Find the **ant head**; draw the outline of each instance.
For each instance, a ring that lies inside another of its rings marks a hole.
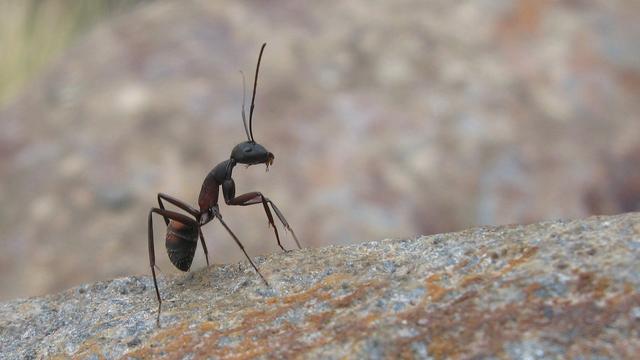
[[[264,163],[268,168],[273,162],[275,156],[263,146],[253,141],[246,141],[235,146],[231,154],[231,158],[235,160],[238,163],[250,165],[260,164]]]

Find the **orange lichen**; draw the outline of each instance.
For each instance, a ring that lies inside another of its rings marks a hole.
[[[628,282],[625,282],[623,288],[624,295],[625,294],[630,294],[636,291],[634,285]]]
[[[610,284],[610,280],[608,278],[600,277],[596,282],[594,286],[594,298],[599,299],[603,298],[605,296],[605,292],[608,288]]]
[[[217,330],[219,326],[219,324],[215,322],[211,321],[207,321],[203,322],[199,325],[200,331],[204,332]]]
[[[539,251],[538,247],[531,247],[524,250],[521,256],[517,258],[510,261],[504,268],[499,271],[499,275],[503,275],[515,268],[521,265],[527,261]]]
[[[466,258],[464,259],[454,266],[453,271],[457,271],[463,268],[469,263],[469,260],[470,259]]]
[[[426,278],[428,283],[432,283],[438,281],[440,281],[442,277],[442,274],[440,273],[436,273],[438,274],[433,274]]]
[[[592,290],[592,286],[594,278],[595,278],[595,274],[590,272],[578,272],[578,280],[576,286],[576,290],[581,293],[584,293],[589,292]]]
[[[477,297],[478,296],[478,292],[476,291],[467,291],[453,301],[452,304],[456,304],[458,303],[465,302],[472,299]]]
[[[436,359],[441,359],[455,356],[459,353],[461,346],[454,341],[446,335],[441,336],[435,335],[429,343],[429,354]]]
[[[346,307],[352,304],[356,300],[364,296],[370,289],[366,286],[359,286],[355,291],[350,294],[336,299],[330,302],[336,307]]]
[[[477,274],[473,274],[471,275],[465,276],[460,282],[460,286],[464,288],[472,284],[476,284],[482,282],[484,278],[482,275]]]
[[[79,349],[73,356],[73,359],[84,359],[92,355],[96,355],[99,360],[105,360],[106,358],[102,355],[101,348],[97,341],[95,339],[91,339],[84,342]],[[68,359],[68,356],[62,356],[58,357],[51,358],[54,359]]]
[[[437,302],[447,294],[450,291],[436,283],[440,281],[442,274],[433,274],[426,278],[426,284],[428,295],[432,302]]]
[[[600,299],[604,297],[607,289],[610,287],[611,279],[604,277],[597,277],[595,273],[589,272],[582,272],[576,271],[574,272],[578,277],[576,287],[576,291],[583,294],[591,295],[595,299]]]
[[[306,302],[312,298],[317,297],[319,292],[322,292],[323,287],[330,287],[339,283],[344,282],[349,280],[350,275],[341,273],[329,275],[325,278],[319,283],[307,290],[299,293],[281,298],[280,302],[287,304]]]
[[[526,286],[524,290],[523,290],[526,295],[527,302],[528,301],[529,301],[534,297],[536,292],[544,287],[541,284],[536,282],[537,283],[528,284],[530,285]]]
[[[332,311],[327,311],[316,314],[312,314],[307,316],[307,322],[317,325],[323,324],[329,321],[330,318],[334,316],[335,311],[331,310]]]

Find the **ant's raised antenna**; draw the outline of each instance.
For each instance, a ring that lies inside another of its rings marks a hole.
[[[266,43],[263,43],[260,52],[257,64],[255,75],[253,91],[252,100],[250,110],[249,129],[250,133],[251,141],[255,141],[254,140],[252,132],[252,118],[255,102],[256,89],[259,70],[261,59]]]
[[[246,134],[249,141],[254,141],[250,137],[250,136],[246,119],[245,108],[246,93],[245,78],[244,74],[241,70],[240,72],[242,76],[243,93],[242,110],[242,118],[245,131]]]

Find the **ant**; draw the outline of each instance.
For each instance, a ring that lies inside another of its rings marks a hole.
[[[173,265],[181,271],[188,271],[191,266],[197,246],[198,236],[206,258],[207,266],[209,266],[208,253],[201,227],[207,224],[215,218],[219,221],[243,252],[254,269],[265,284],[269,285],[249,256],[238,238],[223,220],[219,210],[218,202],[219,188],[222,187],[222,193],[226,204],[244,206],[262,204],[270,226],[273,228],[278,245],[283,251],[287,252],[281,244],[277,228],[274,223],[271,207],[286,230],[292,234],[297,246],[301,248],[298,240],[282,213],[271,200],[259,192],[251,192],[235,196],[235,185],[232,175],[233,168],[238,164],[252,165],[265,164],[267,172],[274,159],[274,155],[263,146],[254,141],[252,129],[252,119],[255,102],[256,88],[261,59],[266,43],[260,49],[256,70],[248,126],[245,113],[245,103],[246,93],[243,74],[243,88],[242,117],[245,131],[248,140],[240,143],[233,148],[229,159],[220,163],[211,170],[205,178],[198,199],[199,210],[192,207],[188,204],[171,196],[159,192],[157,197],[160,208],[151,208],[148,217],[148,240],[150,265],[154,282],[158,303],[157,323],[159,323],[162,302],[156,278],[152,213],[162,216],[167,227],[165,244],[169,258]],[[163,200],[183,210],[187,215],[165,209]]]

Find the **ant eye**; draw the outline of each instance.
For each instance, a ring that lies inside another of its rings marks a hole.
[[[248,147],[244,149],[244,152],[247,153],[252,152],[252,148]]]

